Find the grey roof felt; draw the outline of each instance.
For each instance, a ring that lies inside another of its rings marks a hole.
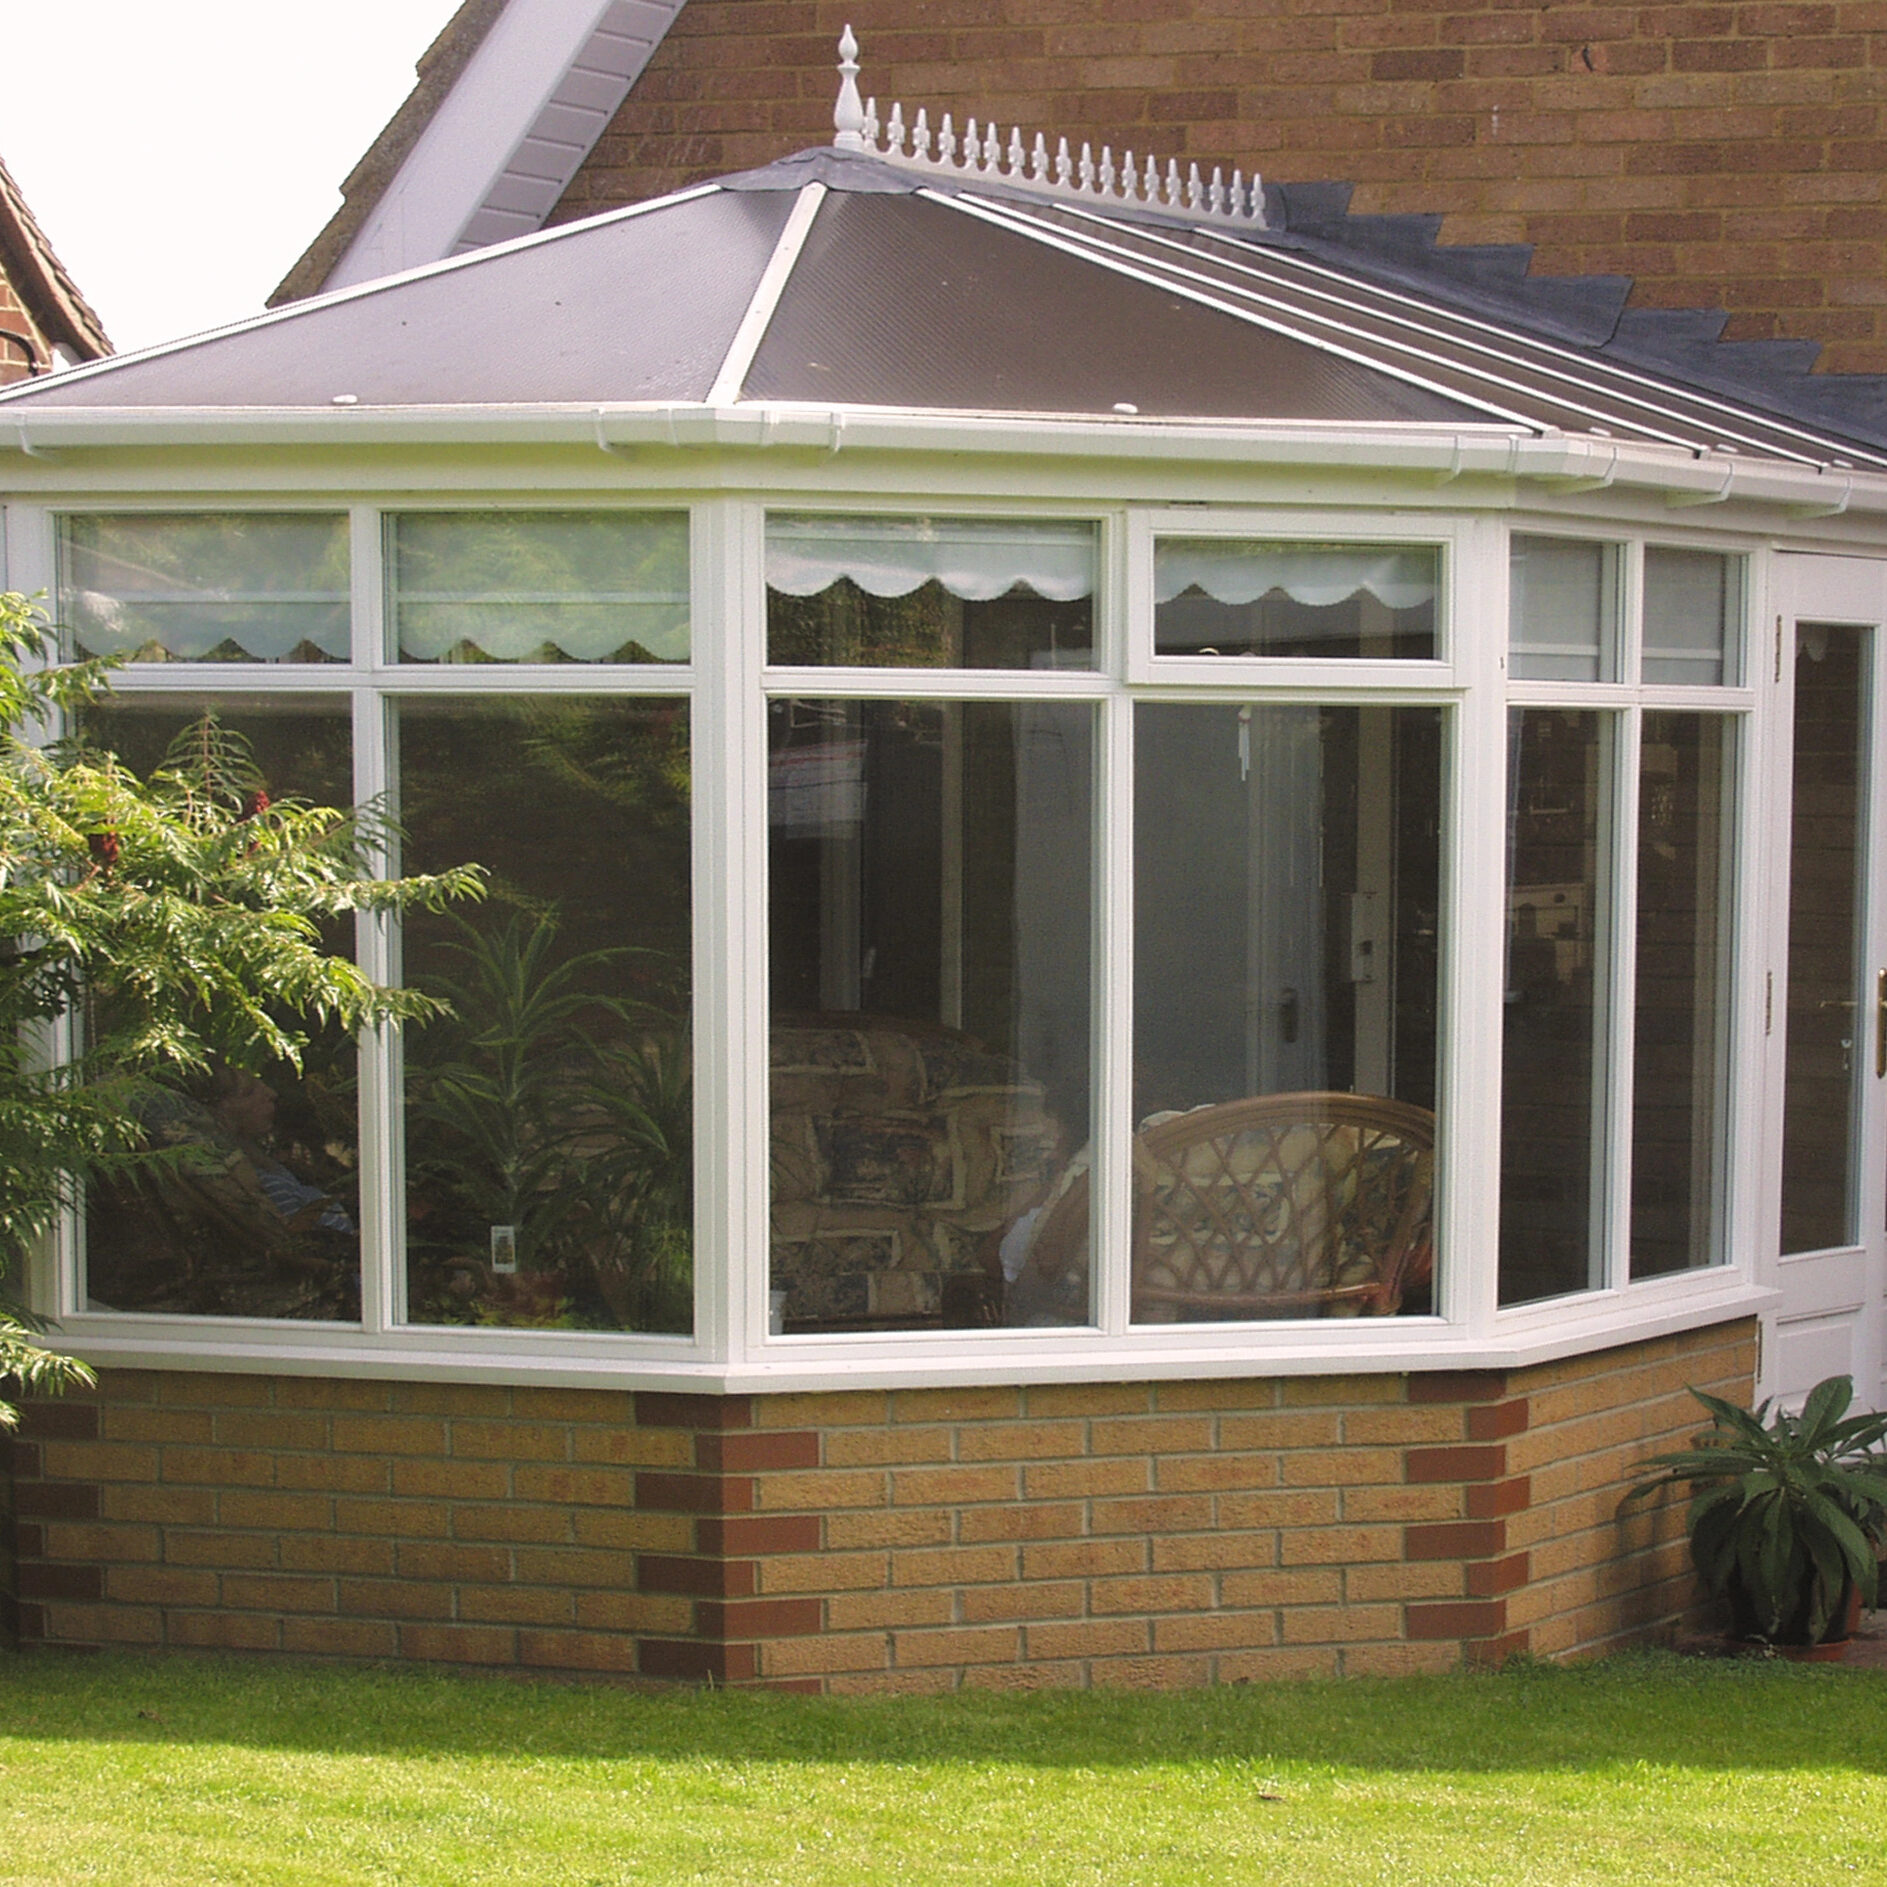
[[[1291,186],[1269,193],[1273,227],[1254,231],[1111,202],[1052,200],[994,178],[939,179],[860,155],[823,148],[635,211],[618,211],[386,282],[298,304],[252,322],[0,396],[0,409],[321,407],[348,393],[365,407],[701,402],[715,382],[802,188],[816,181],[827,190],[768,317],[738,396],[747,401],[1105,417],[1128,405],[1142,416],[1340,425],[1478,424],[1576,432],[1815,463],[1841,459],[1887,465],[1887,400],[1873,378],[1808,375],[1799,345],[1724,345],[1718,316],[1628,313],[1623,280],[1532,278],[1523,248],[1438,248],[1435,219],[1349,217],[1343,189]]]

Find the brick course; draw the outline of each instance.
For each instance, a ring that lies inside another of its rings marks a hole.
[[[789,8],[770,0],[690,0],[553,214],[560,221],[771,161],[830,138],[836,37],[849,19],[863,42],[864,86],[882,100],[1026,129],[1261,172],[1273,181],[1354,181],[1354,211],[1443,213],[1445,241],[1534,242],[1538,272],[1631,274],[1639,306],[1729,308],[1731,339],[1802,337],[1826,342],[1826,368],[1887,371],[1887,235],[1881,227],[1887,147],[1887,10],[1875,4],[1582,7],[1418,0],[1145,0],[830,0]]]
[[[113,1371],[87,1396],[31,1406],[11,1453],[7,1616],[22,1640],[383,1657],[844,1692],[974,1685],[1188,1684],[1293,1674],[1432,1669],[1511,1652],[1591,1652],[1673,1624],[1693,1602],[1677,1505],[1618,1511],[1635,1464],[1694,1427],[1688,1383],[1743,1397],[1751,1390],[1754,1331],[1744,1322],[1515,1372],[712,1397]]]

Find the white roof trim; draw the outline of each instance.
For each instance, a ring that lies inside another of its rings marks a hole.
[[[539,229],[662,40],[685,0],[509,0],[322,286],[329,291],[348,287]]]

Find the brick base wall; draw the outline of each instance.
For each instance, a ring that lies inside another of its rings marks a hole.
[[[1673,1625],[1693,1602],[1678,1506],[1618,1511],[1635,1464],[1696,1426],[1687,1384],[1746,1399],[1754,1377],[1754,1325],[1741,1322],[1522,1371],[722,1397],[114,1371],[87,1397],[34,1405],[11,1446],[13,1622],[23,1642],[218,1648],[392,1658],[844,1691],[1003,1685],[1193,1684],[1301,1674],[1424,1670],[1509,1654],[1593,1651]]]

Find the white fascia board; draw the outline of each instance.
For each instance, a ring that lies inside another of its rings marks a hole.
[[[678,14],[683,0],[509,0],[328,277],[323,289],[339,289],[446,258],[465,248],[532,232],[541,225]]]
[[[647,447],[987,454],[1031,458],[1338,466],[1430,475],[1439,487],[1465,476],[1538,481],[1549,490],[1618,488],[1664,491],[1679,505],[1764,502],[1818,512],[1887,513],[1887,473],[1693,452],[1684,448],[1452,423],[1323,426],[1239,421],[1069,418],[1064,415],[914,413],[880,409],[742,403],[376,408],[7,410],[0,404],[0,467],[72,450],[160,446],[585,445],[604,452]]]

